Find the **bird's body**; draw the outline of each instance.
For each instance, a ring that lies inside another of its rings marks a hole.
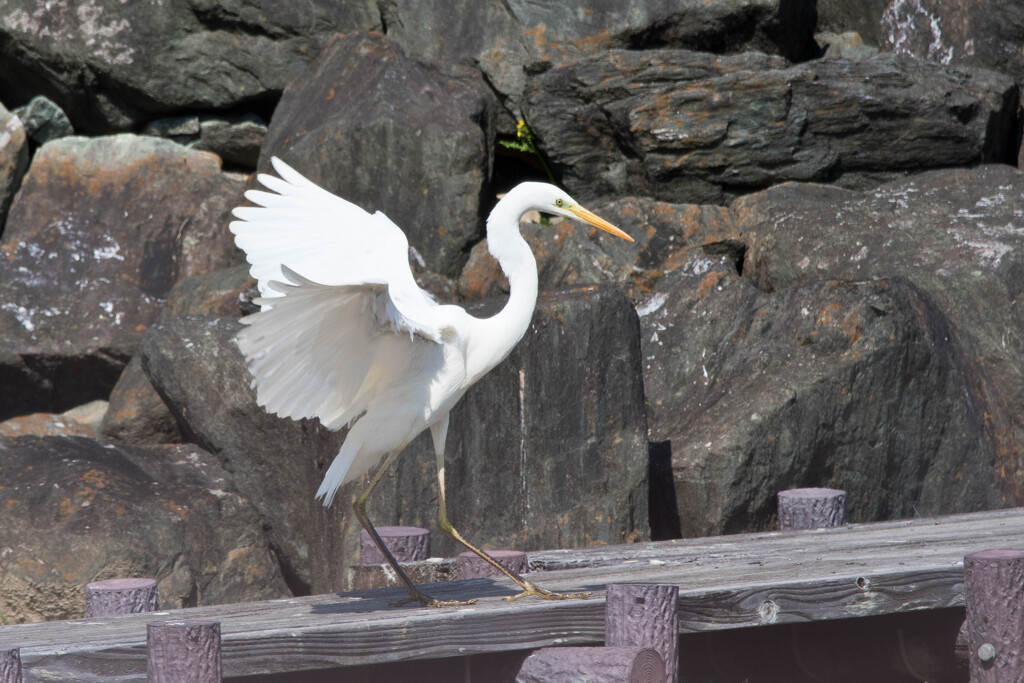
[[[250,190],[245,196],[259,207],[237,207],[230,229],[246,255],[261,293],[261,311],[242,320],[248,325],[238,334],[238,343],[252,374],[258,403],[279,416],[296,419],[317,417],[328,430],[351,426],[344,443],[327,472],[316,496],[329,506],[339,487],[360,477],[384,458],[387,464],[422,431],[431,429],[438,458],[442,528],[449,527],[444,506],[443,450],[450,410],[471,386],[508,355],[528,329],[538,293],[536,261],[518,229],[519,217],[531,208],[574,217],[628,239],[627,235],[574,203],[559,188],[541,183],[524,183],[509,191],[488,217],[488,246],[510,281],[510,298],[504,309],[489,319],[474,318],[459,306],[439,304],[416,284],[408,262],[408,242],[404,233],[381,212],[371,214],[313,184],[278,159],[271,160],[280,178],[260,174],[259,181],[273,192]],[[356,502],[356,513],[376,538],[361,506],[379,478],[380,471]],[[414,598],[428,604],[425,597],[407,583]]]

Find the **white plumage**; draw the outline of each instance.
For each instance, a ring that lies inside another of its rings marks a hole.
[[[416,284],[408,262],[408,241],[403,231],[380,212],[372,214],[314,184],[276,157],[271,161],[279,177],[261,174],[257,180],[271,191],[249,190],[244,196],[257,206],[236,207],[230,228],[238,246],[245,252],[260,291],[260,312],[247,317],[236,340],[252,374],[258,403],[272,413],[293,419],[318,418],[329,430],[352,426],[316,495],[329,506],[340,486],[363,475],[383,458],[392,458],[422,431],[431,428],[438,459],[442,529],[466,543],[448,524],[444,503],[443,451],[449,412],[468,387],[506,357],[528,328],[537,296],[537,265],[518,229],[520,215],[533,209],[581,220],[626,239],[628,235],[583,208],[556,187],[541,183],[522,183],[500,200],[488,219],[488,246],[510,280],[510,302],[492,319],[476,319],[457,306],[438,304]],[[357,501],[356,514],[379,542],[361,507],[379,477],[379,472]],[[415,590],[407,581],[412,597],[426,604],[440,604]],[[547,593],[523,581],[533,594]]]

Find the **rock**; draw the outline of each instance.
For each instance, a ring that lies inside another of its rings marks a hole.
[[[512,111],[517,111],[525,82],[525,68],[535,62],[560,63],[612,48],[643,49],[658,47],[679,47],[718,52],[765,51],[800,60],[813,48],[814,2],[780,2],[776,0],[728,1],[687,0],[683,2],[658,1],[537,3],[520,0],[489,0],[461,2],[392,0],[380,5],[388,36],[412,58],[478,64]]]
[[[269,156],[281,157],[314,182],[371,212],[380,210],[406,231],[411,245],[422,255],[429,269],[448,275],[457,274],[470,244],[478,239],[483,229],[481,205],[488,184],[492,149],[492,104],[481,79],[467,70],[454,77],[406,57],[388,39],[372,33],[333,38],[307,72],[288,86],[275,113],[261,156],[260,170],[270,170]]]
[[[24,106],[16,108],[13,112],[21,120],[27,134],[34,142],[41,144],[57,138],[70,136],[74,134],[74,130],[66,115],[56,103],[44,96],[37,96]]]
[[[679,50],[657,50],[642,52],[610,51],[534,76],[525,96],[525,117],[569,191],[580,201],[634,194],[679,202],[724,203],[743,193],[792,180],[829,182],[846,187],[866,188],[892,178],[928,169],[1016,159],[1015,124],[1018,90],[1011,80],[993,72],[953,67],[889,55],[861,61],[819,60],[789,67],[781,58],[750,53],[724,57]]]
[[[646,482],[647,455],[635,312],[617,292],[585,288],[543,299],[527,337],[507,361],[472,388],[452,414],[448,443],[449,506],[457,525],[487,547],[513,543],[524,549],[620,542],[647,538]],[[152,327],[141,345],[143,367],[192,440],[218,454],[240,491],[261,509],[273,544],[285,562],[292,585],[304,585],[316,593],[348,587],[347,567],[356,562],[360,527],[351,512],[351,501],[367,481],[353,483],[340,492],[333,508],[326,510],[312,498],[345,433],[328,433],[315,421],[296,422],[271,416],[256,404],[249,374],[232,339],[241,325],[235,319],[179,316]],[[385,477],[371,499],[370,512],[376,523],[432,527],[436,553],[454,554],[454,545],[443,539],[437,526],[435,457],[427,434],[408,446],[394,473]],[[518,395],[523,406],[509,410]],[[208,377],[202,385],[189,378]]]
[[[937,0],[912,0],[905,2],[889,2],[882,17],[880,46],[897,54],[905,54],[946,64],[963,64],[997,70],[1019,82],[1024,81],[1024,6],[1012,0],[992,0],[982,3],[960,2],[941,2]]]
[[[58,412],[97,398],[106,398],[147,327],[156,319],[169,289],[179,277],[241,261],[225,228],[229,209],[239,201],[244,185],[241,177],[222,174],[217,156],[184,148],[162,139],[124,135],[98,138],[63,138],[41,146],[13,203],[0,245],[0,334],[6,351],[0,354],[0,418],[40,411]]]
[[[181,316],[219,316],[238,317],[259,311],[258,306],[251,301],[259,296],[255,279],[249,276],[249,264],[242,264],[192,276],[181,280],[170,290],[160,316],[165,319]]]
[[[777,491],[804,486],[827,486],[846,489],[851,520],[866,521],[987,509],[1006,503],[999,497],[995,438],[986,418],[982,375],[949,321],[927,293],[900,279],[864,281],[815,280],[766,295],[726,265],[694,263],[693,267],[678,270],[657,284],[650,301],[640,308],[645,380],[652,452],[652,505],[652,529],[691,536],[774,528]],[[672,486],[666,497],[665,472],[655,467],[670,452]],[[678,527],[661,516],[678,510]]]
[[[815,35],[816,42],[824,48],[824,57],[830,59],[869,59],[877,55],[880,50],[875,46],[866,44],[858,32],[844,32],[840,34],[824,32]]]
[[[0,518],[0,611],[10,623],[83,617],[85,583],[128,575],[156,578],[162,607],[173,608],[285,597],[289,594],[251,503],[231,490],[230,479],[209,455],[193,446],[146,448],[105,446],[93,440],[77,437],[23,437],[0,441]]]
[[[237,490],[257,506],[271,544],[280,559],[290,586],[295,593],[322,592],[343,589],[346,563],[340,547],[339,524],[359,524],[347,518],[351,511],[342,503],[327,511],[313,497],[327,467],[341,445],[343,434],[329,433],[313,421],[297,422],[272,416],[256,404],[250,376],[233,338],[241,327],[237,317],[180,316],[166,319],[151,327],[141,343],[140,357],[144,370],[181,427],[184,438],[216,454],[225,468],[231,472]]]
[[[259,100],[273,98],[300,73],[328,36],[338,31],[367,30],[380,26],[379,15],[371,0],[339,3],[328,0],[311,0],[293,5],[258,0],[244,3],[211,0],[138,5],[110,0],[98,0],[84,7],[63,1],[42,6],[32,0],[9,0],[0,13],[0,88],[12,102],[23,102],[40,93],[55,101],[67,112],[76,129],[90,133],[106,133],[134,129],[156,114],[185,110],[225,109]]]
[[[143,370],[140,359],[137,355],[130,361],[112,391],[110,398],[111,407],[104,420],[102,430],[103,435],[118,442],[139,445],[150,445],[181,442],[182,438],[177,421]],[[258,295],[255,282],[248,274],[248,265],[245,264],[183,279],[172,288],[161,311],[161,319],[166,320],[181,316],[220,316],[237,317],[259,310],[251,299]]]
[[[133,445],[152,445],[180,443],[182,439],[177,421],[144,372],[139,357],[135,356],[129,361],[110,394],[109,406],[98,432],[114,442]]]
[[[101,424],[107,411],[108,401],[96,400],[64,412],[58,415],[50,413],[39,413],[13,418],[0,423],[0,437],[9,438],[19,436],[37,435],[42,436],[52,435],[97,437]]]
[[[267,133],[267,125],[258,115],[250,114],[226,116],[204,115],[175,116],[152,121],[142,130],[142,134],[169,138],[182,145],[216,153],[227,163],[254,169]]]
[[[2,228],[12,200],[21,183],[23,177],[28,168],[29,160],[28,146],[24,129],[19,118],[11,113],[0,103],[0,228]]]
[[[840,34],[852,31],[858,33],[867,45],[877,47],[881,44],[881,25],[882,17],[890,0],[816,0],[817,32]]]
[[[636,240],[631,243],[610,236],[596,229],[566,220],[551,225],[523,222],[519,228],[537,259],[541,291],[569,286],[591,284],[615,285],[628,294],[635,302],[645,298],[654,282],[665,272],[678,267],[694,249],[702,251],[712,243],[725,244],[732,235],[732,218],[728,210],[720,206],[672,204],[639,197],[629,197],[596,204],[590,208],[630,234]],[[490,255],[485,240],[473,247],[459,280],[459,294],[466,299],[476,299],[507,293],[508,286],[498,264]]]
[[[994,454],[994,462],[975,465],[970,478],[984,481],[989,466],[995,469],[1000,479],[993,503],[1008,505],[1024,502],[1024,476],[1020,457],[1024,428],[1018,403],[1024,391],[1024,339],[1018,331],[1024,327],[1016,302],[1024,287],[1024,240],[1015,227],[1024,208],[1024,174],[1008,166],[994,165],[968,170],[933,171],[861,194],[819,186],[786,185],[742,199],[734,205],[739,228],[749,241],[743,272],[766,291],[776,291],[825,278],[858,279],[904,277],[928,295],[951,321],[953,335],[948,343],[963,347],[965,367],[978,366],[981,389],[966,380],[958,392],[962,400],[986,421],[985,439],[978,442]],[[937,422],[932,430],[946,430],[945,422]],[[939,337],[935,348],[941,349],[948,344]]]

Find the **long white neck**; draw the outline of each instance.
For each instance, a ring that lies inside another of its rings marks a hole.
[[[509,281],[510,295],[508,302],[498,314],[488,319],[480,320],[478,330],[481,343],[471,357],[470,375],[475,376],[482,375],[503,360],[523,337],[531,322],[538,294],[538,279],[536,261],[530,248],[519,232],[519,220],[523,213],[533,208],[533,201],[514,189],[498,202],[487,221],[488,250],[498,262]]]

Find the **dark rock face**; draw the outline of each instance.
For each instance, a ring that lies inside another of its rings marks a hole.
[[[18,104],[37,94],[45,94],[64,108],[78,131],[101,133],[128,130],[156,113],[187,109],[222,109],[279,93],[318,51],[326,37],[336,31],[368,30],[379,26],[379,15],[371,1],[339,2],[315,0],[284,4],[266,0],[171,2],[141,5],[103,0],[83,7],[66,3],[43,6],[31,0],[11,0],[0,12],[0,90]]]
[[[904,277],[928,293],[951,321],[968,358],[979,367],[984,378],[983,391],[962,390],[984,415],[995,441],[995,465],[1002,481],[1001,492],[1006,502],[1021,500],[1022,472],[1019,444],[1023,442],[1020,399],[1024,385],[1021,362],[1024,356],[1020,314],[1015,303],[1024,286],[1023,240],[1015,226],[1023,210],[1024,174],[1007,166],[987,166],[974,170],[948,170],[925,174],[862,194],[821,187],[785,186],[746,198],[734,206],[750,245],[744,271],[762,288],[773,291],[823,278],[854,278]]]
[[[868,44],[877,47],[882,43],[881,30],[882,18],[891,0],[816,0],[817,28],[820,32],[840,33],[854,31]]]
[[[1024,78],[1024,6],[1012,0],[999,0],[980,3],[957,0],[942,2],[935,0],[914,0],[910,2],[889,2],[881,21],[881,45],[890,51],[899,54],[905,54],[945,64],[965,64],[997,70],[1010,76],[1019,82]]]
[[[105,446],[90,439],[75,437],[20,437],[0,442],[0,546],[3,552],[0,586],[0,610],[8,621],[17,622],[82,617],[84,583],[127,575],[157,578],[161,606],[176,607],[275,598],[288,593],[251,503],[233,491],[227,474],[205,453],[192,445],[142,448]]]
[[[679,50],[658,50],[645,52],[612,51],[550,70],[533,78],[525,96],[525,116],[569,189],[582,201],[599,196],[645,195],[668,201],[723,203],[738,195],[787,181],[829,182],[861,189],[904,174],[936,168],[1007,160],[1016,134],[1017,87],[1010,79],[992,72],[954,68],[887,55],[862,61],[820,60],[790,67],[783,59],[755,53],[724,57]]]
[[[482,234],[481,206],[488,183],[493,143],[491,104],[482,81],[467,71],[456,78],[403,56],[398,48],[380,35],[360,34],[332,39],[307,72],[288,86],[271,124],[259,168],[269,170],[269,156],[279,156],[313,181],[371,212],[380,210],[408,233],[410,245],[417,249],[431,269],[449,275],[456,273],[464,259],[463,251]]]
[[[26,134],[20,120],[0,104],[0,226],[2,226],[14,196],[28,167],[29,158]]]
[[[660,283],[641,315],[651,440],[670,448],[680,527],[683,536],[722,533],[771,524],[777,491],[804,486],[833,486],[847,490],[852,519],[863,521],[987,508],[1002,504],[996,471],[996,439],[988,422],[980,373],[945,316],[927,294],[901,279],[855,282],[816,280],[767,295],[721,268],[694,265],[692,272],[677,271]]]
[[[413,58],[477,64],[494,88],[509,101],[511,110],[516,110],[526,81],[524,68],[535,62],[560,63],[612,48],[641,49],[659,47],[676,47],[720,52],[763,51],[795,59],[804,57],[811,47],[814,24],[814,2],[803,1],[755,0],[739,2],[712,0],[602,2],[574,3],[539,3],[520,0],[487,0],[452,3],[441,0],[390,0],[380,5],[388,37]]]
[[[135,356],[127,365],[112,390],[107,411],[102,421],[100,434],[118,443],[140,445],[179,443],[182,438],[175,418],[154,388],[142,368],[140,357]]]
[[[174,415],[186,439],[215,454],[232,474],[234,485],[258,507],[271,543],[286,565],[294,590],[332,590],[329,578],[340,575],[343,570],[316,553],[330,552],[338,524],[313,498],[324,471],[342,443],[341,435],[326,432],[318,423],[290,421],[270,415],[256,404],[249,373],[233,340],[241,325],[236,318],[181,316],[154,325],[145,336],[140,349],[142,365],[157,391]]]
[[[64,138],[40,148],[12,206],[0,247],[0,334],[5,349],[0,367],[6,390],[0,393],[0,416],[47,410],[58,412],[95,398],[106,398],[146,327],[157,318],[168,291],[179,276],[238,261],[238,257],[223,226],[230,206],[236,202],[243,188],[241,178],[222,174],[217,156],[191,151],[163,140],[125,135],[102,138]]]

